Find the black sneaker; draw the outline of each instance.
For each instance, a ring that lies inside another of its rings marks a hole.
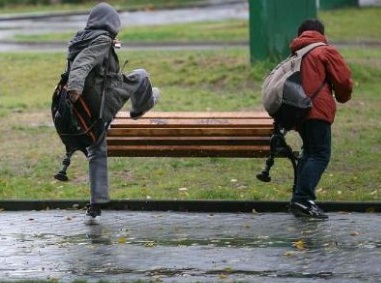
[[[290,211],[297,217],[305,217],[319,219],[328,219],[328,215],[325,214],[313,201],[309,200],[308,201],[304,203],[298,202],[291,202],[290,205]]]
[[[90,225],[96,224],[96,220],[97,216],[99,220],[99,216],[101,216],[101,210],[99,206],[100,205],[92,204],[87,208],[85,215],[85,224]]]

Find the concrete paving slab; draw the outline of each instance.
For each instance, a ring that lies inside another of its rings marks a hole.
[[[97,225],[88,226],[83,223],[83,210],[46,210],[44,211],[1,211],[0,216],[0,277],[2,281],[33,280],[55,280],[59,282],[71,282],[75,280],[121,282],[131,282],[136,279],[151,282],[276,282],[380,282],[381,272],[379,267],[381,260],[381,213],[329,213],[329,221],[313,221],[296,218],[287,213],[204,213],[133,211],[105,211]]]

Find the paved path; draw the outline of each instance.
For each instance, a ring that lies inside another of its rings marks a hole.
[[[12,16],[8,16],[0,15],[0,52],[17,51],[24,51],[28,50],[32,51],[41,50],[53,51],[60,50],[65,50],[67,47],[67,42],[60,42],[42,43],[38,42],[26,43],[20,43],[17,39],[15,42],[14,37],[18,35],[39,35],[49,33],[74,33],[84,28],[88,17],[88,12],[84,13],[50,13],[35,13]],[[248,5],[248,1],[238,0],[232,1],[209,1],[211,5],[194,5],[177,9],[142,10],[132,11],[120,12],[121,23],[123,28],[132,28],[135,26],[143,26],[185,23],[205,21],[217,21],[229,19],[249,19]],[[224,5],[218,2],[229,2]]]
[[[0,280],[57,280],[61,282],[71,282],[75,280],[125,282],[139,279],[154,282],[307,282],[341,282],[345,283],[360,282],[381,282],[381,271],[379,267],[381,260],[381,213],[329,213],[330,219],[326,221],[309,221],[295,218],[288,213],[214,213],[153,212],[141,211],[105,211],[98,225],[88,226],[83,224],[82,211],[74,210],[48,210],[44,211],[0,211]]]

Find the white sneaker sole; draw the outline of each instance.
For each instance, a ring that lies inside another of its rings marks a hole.
[[[86,215],[84,217],[84,224],[87,225],[99,225],[100,217],[98,216],[99,217],[94,217]]]

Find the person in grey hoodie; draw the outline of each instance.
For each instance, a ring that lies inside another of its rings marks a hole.
[[[67,57],[69,64],[69,75],[67,89],[70,100],[74,103],[81,97],[85,100],[94,115],[104,118],[104,130],[96,142],[87,148],[89,167],[90,197],[90,204],[86,212],[86,216],[90,222],[101,215],[101,209],[109,203],[109,194],[106,137],[106,129],[119,108],[113,106],[113,97],[117,91],[123,89],[125,101],[131,98],[132,108],[130,114],[132,118],[137,119],[154,106],[160,94],[157,89],[152,90],[149,80],[145,80],[150,88],[145,87],[145,92],[135,92],[129,89],[132,81],[141,81],[141,77],[147,78],[148,74],[144,70],[140,70],[129,76],[120,74],[119,60],[114,48],[118,41],[116,37],[121,27],[120,17],[115,9],[107,3],[101,2],[90,11],[85,29],[78,32],[69,43]],[[121,81],[112,81],[109,77],[118,78]],[[119,86],[128,86],[123,88]]]

